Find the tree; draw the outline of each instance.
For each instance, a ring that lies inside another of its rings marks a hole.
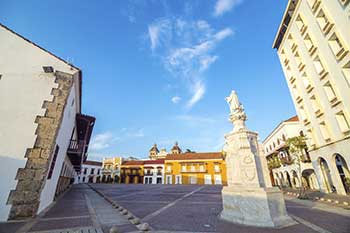
[[[301,136],[298,136],[287,139],[286,144],[288,146],[290,154],[292,154],[294,158],[293,159],[293,163],[297,165],[298,171],[298,176],[300,180],[299,182],[300,186],[298,198],[303,199],[307,198],[306,197],[305,188],[302,182],[302,170],[301,164],[304,159],[303,157],[306,150],[307,150],[306,137],[303,135],[299,135]]]

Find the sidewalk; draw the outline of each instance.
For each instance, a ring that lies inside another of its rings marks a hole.
[[[319,191],[311,190],[306,190],[305,192],[307,196],[308,199],[314,201],[318,201],[322,202],[326,204],[329,204],[333,206],[335,205],[346,209],[350,209],[350,196],[348,195],[340,195],[332,193],[331,194],[323,193]],[[292,196],[296,196],[300,193],[298,189],[284,188],[282,190],[284,194]]]

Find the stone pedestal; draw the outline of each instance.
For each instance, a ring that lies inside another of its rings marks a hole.
[[[247,118],[242,104],[239,101],[237,96],[233,90],[230,97],[226,98],[231,110],[230,119],[234,126],[233,130],[229,133],[225,135],[225,145],[223,150],[226,155],[226,169],[227,173],[228,187],[224,187],[222,191],[223,210],[220,216],[224,220],[236,223],[247,225],[265,227],[274,227],[279,228],[292,225],[297,223],[287,215],[285,204],[282,192],[277,188],[272,188],[268,171],[266,159],[264,155],[262,146],[258,143],[258,134],[247,129],[245,125]]]
[[[222,191],[223,205],[223,210],[220,216],[223,220],[229,221],[235,223],[253,226],[267,227],[280,228],[296,224],[287,214],[282,193],[280,192],[278,188],[255,188],[233,187],[224,187]]]

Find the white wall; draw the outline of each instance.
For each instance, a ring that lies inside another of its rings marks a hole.
[[[34,122],[37,115],[43,115],[45,110],[41,108],[44,100],[52,100],[51,89],[57,87],[52,74],[48,74],[43,72],[42,66],[52,66],[57,70],[69,73],[74,73],[78,71],[49,54],[0,26],[0,75],[2,75],[0,82],[0,167],[1,174],[0,179],[0,222],[7,219],[10,208],[6,203],[10,190],[15,189],[17,182],[15,178],[18,169],[25,166],[26,160],[24,157],[27,148],[32,148],[36,138],[35,131],[37,126]]]

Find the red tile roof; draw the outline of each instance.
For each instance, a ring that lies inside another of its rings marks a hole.
[[[299,121],[298,116],[294,116],[284,121],[285,122],[294,122]]]
[[[205,153],[191,153],[173,154],[168,154],[165,159],[166,160],[200,160],[213,159],[223,159],[223,156],[221,152],[207,152]]]
[[[122,165],[143,165],[144,163],[144,161],[140,160],[132,160],[128,161],[124,161],[123,160]]]
[[[144,164],[164,164],[164,159],[159,159],[155,160],[148,160],[144,161]]]
[[[83,163],[83,164],[87,165],[102,166],[102,162],[96,161],[92,161],[88,160]]]

